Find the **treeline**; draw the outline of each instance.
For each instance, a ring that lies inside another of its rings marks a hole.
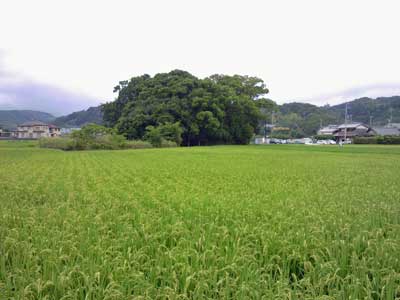
[[[272,101],[261,97],[269,92],[263,81],[256,77],[241,76],[213,75],[204,79],[200,79],[184,71],[177,70],[167,73],[157,74],[153,77],[146,75],[135,77],[128,81],[121,81],[113,90],[119,94],[116,100],[102,105],[103,115],[103,120],[106,126],[115,128],[118,133],[132,140],[145,139],[150,140],[153,145],[168,140],[185,146],[196,145],[229,144],[247,144],[255,133],[259,130],[260,121],[266,119],[276,104]]]

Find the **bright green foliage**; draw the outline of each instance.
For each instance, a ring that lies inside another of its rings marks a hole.
[[[85,141],[92,141],[96,139],[97,137],[105,135],[114,133],[114,130],[100,125],[94,124],[89,124],[85,126],[80,130],[74,131],[70,134],[72,138],[81,139]]]
[[[44,148],[58,149],[67,151],[76,149],[77,144],[75,140],[69,137],[53,137],[51,138],[42,138],[38,140],[39,147]]]
[[[103,149],[113,150],[129,148],[125,137],[116,133],[115,130],[96,124],[89,124],[84,126],[81,130],[73,131],[69,136],[52,138],[43,138],[39,140],[39,146],[43,148],[50,148],[66,150],[90,150]]]
[[[180,135],[181,134],[180,127],[176,124],[166,124],[160,127],[157,127],[149,136],[150,142],[138,140],[128,140],[123,136],[116,133],[114,129],[95,124],[88,124],[78,131],[73,131],[70,135],[62,137],[41,138],[38,143],[40,148],[48,148],[66,150],[110,150],[133,149],[140,149],[156,147],[177,147],[177,143],[173,140],[179,141]],[[159,142],[155,141],[157,133],[159,136]]]
[[[162,137],[160,128],[149,125],[149,126],[146,127],[146,133],[144,137],[147,141],[148,141],[155,147],[161,147],[161,146],[163,139]]]
[[[174,142],[175,146],[179,145],[182,141],[182,129],[180,126],[179,122],[173,124],[168,122],[167,123],[160,125],[156,127],[150,125],[146,127],[146,133],[144,139],[148,140],[154,147],[161,147],[165,141]]]
[[[132,151],[91,151],[69,152],[28,147],[31,143],[6,143],[0,142],[0,299],[394,299],[400,297],[400,148],[395,146],[347,146],[341,147],[271,146],[232,146],[138,150]]]
[[[115,127],[119,133],[124,135],[129,139],[143,139],[154,128],[176,124],[180,127],[181,137],[172,140],[178,144],[189,145],[203,145],[229,143],[240,144],[248,143],[256,130],[260,116],[260,109],[257,105],[259,96],[266,94],[268,90],[262,80],[256,77],[240,76],[214,75],[208,78],[200,79],[184,71],[176,70],[167,73],[156,74],[153,78],[146,74],[121,83],[113,90],[119,94],[115,101],[103,105],[104,118],[105,124],[111,127]],[[157,130],[152,135],[157,136]]]

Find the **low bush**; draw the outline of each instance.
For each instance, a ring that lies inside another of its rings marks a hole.
[[[86,148],[95,150],[99,149],[108,150],[115,150],[122,149],[126,148],[127,144],[126,140],[123,136],[119,135],[109,134],[105,134],[107,135],[102,135],[97,137],[92,140],[88,141]]]
[[[79,131],[76,131],[67,137],[63,137],[43,138],[39,140],[39,147],[44,148],[49,148],[65,150],[108,150],[131,149],[142,149],[156,147],[178,147],[176,142],[167,140],[161,137],[157,143],[152,144],[153,140],[148,141],[136,140],[128,141],[124,136],[116,134],[116,132],[112,129],[97,125],[92,124],[86,126]]]
[[[178,146],[176,142],[163,139],[161,142],[161,148],[167,148],[176,147]]]
[[[379,136],[377,139],[377,143],[380,144],[400,144],[400,136]]]
[[[360,137],[354,138],[354,143],[357,144],[382,144],[387,145],[396,144],[400,144],[400,136],[376,136],[372,137]]]
[[[109,150],[132,149],[144,149],[153,147],[149,142],[145,141],[137,140],[127,141],[124,137],[120,136],[105,135],[97,138],[86,143],[81,140],[68,137],[64,137],[42,138],[39,141],[39,147],[44,148],[58,149],[67,151],[72,150]],[[168,142],[164,144],[163,143],[162,147],[172,147],[177,145],[172,142]]]
[[[126,141],[125,146],[126,149],[142,149],[151,148],[153,147],[150,142],[146,141],[138,140],[133,140],[129,141]]]
[[[66,150],[72,150],[76,149],[77,145],[75,140],[70,138],[64,137],[54,137],[52,138],[43,138],[39,139],[39,147],[44,148],[48,148]]]
[[[378,138],[375,136],[371,137],[356,137],[353,139],[353,143],[356,144],[378,144]]]
[[[161,148],[159,147],[175,147],[181,144],[182,140],[182,130],[179,123],[170,123],[166,123],[158,126],[147,126],[146,129],[145,140],[149,141],[153,147]]]

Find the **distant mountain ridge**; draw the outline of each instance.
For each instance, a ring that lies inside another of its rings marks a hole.
[[[315,134],[321,126],[325,126],[331,124],[344,124],[346,103],[330,106],[318,106],[306,103],[301,103],[293,102],[280,105],[279,104],[275,118],[275,123],[287,127],[292,128],[293,135],[303,136],[307,136]],[[348,110],[348,121],[365,123],[374,126],[384,126],[390,122],[395,123],[400,123],[400,96],[394,96],[392,97],[384,97],[373,99],[366,97],[347,102]]]
[[[0,128],[9,130],[13,130],[17,128],[18,124],[30,121],[40,121],[46,123],[50,123],[56,125],[60,127],[81,127],[89,123],[103,124],[101,107],[99,106],[97,107],[90,107],[89,109],[72,113],[68,115],[60,117],[56,117],[51,114],[45,112],[29,110],[0,110]]]
[[[65,116],[59,117],[54,120],[54,124],[61,127],[80,127],[90,123],[93,123],[101,125],[103,122],[103,114],[101,110],[101,105],[96,107],[90,107],[89,109],[76,112],[70,114]]]
[[[18,124],[21,124],[25,122],[32,121],[40,121],[46,123],[52,122],[56,118],[52,115],[44,112],[31,110],[0,110],[0,127],[11,130],[17,128]]]
[[[374,99],[368,98],[367,97],[361,98],[348,102],[348,113],[353,120],[364,123],[369,124],[371,116],[371,122],[376,125],[384,125],[389,122],[398,123],[400,122],[400,96],[393,96],[391,97],[382,97]],[[338,115],[344,116],[344,112],[346,103],[341,104],[330,107],[330,111]]]

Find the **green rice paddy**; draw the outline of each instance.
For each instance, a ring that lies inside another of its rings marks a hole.
[[[136,150],[67,152],[37,148],[34,143],[0,142],[0,299],[396,299],[400,299],[400,147],[380,146],[310,146],[282,145],[260,146],[231,146]]]

